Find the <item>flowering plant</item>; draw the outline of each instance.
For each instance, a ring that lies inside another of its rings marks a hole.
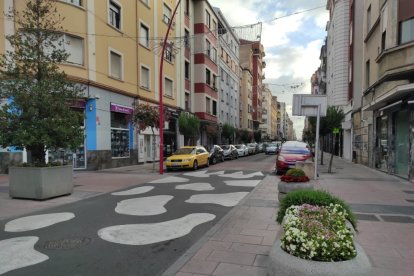
[[[286,211],[283,225],[284,233],[281,238],[281,248],[292,255],[305,259],[320,261],[342,261],[351,259],[356,256],[356,250],[353,243],[353,234],[346,224],[347,211],[341,205],[332,203],[328,206],[316,206],[305,204],[298,206],[294,205],[289,207]]]
[[[308,182],[309,180],[310,179],[306,176],[304,171],[300,169],[294,168],[287,170],[286,174],[281,177],[281,181],[288,182]]]

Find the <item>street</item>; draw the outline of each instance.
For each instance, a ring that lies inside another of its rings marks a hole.
[[[0,273],[10,270],[6,275],[159,275],[164,271],[181,255],[220,220],[231,208],[239,203],[273,168],[275,156],[259,154],[222,163],[197,171],[183,171],[168,173],[144,184],[130,186],[116,193],[107,193],[68,204],[31,213],[29,217],[19,220],[18,217],[0,220],[0,228],[6,229],[0,233],[0,255],[7,266],[0,269]],[[113,173],[114,179],[122,174],[118,171]],[[123,171],[122,175],[129,174]]]

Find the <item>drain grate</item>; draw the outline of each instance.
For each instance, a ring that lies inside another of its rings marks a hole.
[[[50,241],[46,241],[44,247],[45,249],[54,250],[64,250],[75,249],[79,249],[86,246],[91,242],[91,238],[83,237],[79,238],[67,238],[58,240]]]
[[[359,213],[355,214],[358,220],[376,221],[379,221],[379,218],[378,220],[377,216],[369,214],[357,214]]]
[[[386,222],[406,223],[414,223],[414,219],[410,217],[406,216],[389,216],[381,215],[380,218]]]

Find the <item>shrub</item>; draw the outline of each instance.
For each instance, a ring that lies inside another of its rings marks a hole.
[[[286,211],[285,221],[283,225],[284,233],[281,239],[281,248],[292,255],[305,259],[320,261],[342,261],[351,259],[356,256],[356,251],[353,242],[353,234],[346,224],[347,211],[339,204],[331,204],[328,206],[316,206],[305,204],[298,206],[290,206]]]
[[[352,212],[348,204],[347,204],[342,200],[332,195],[325,191],[315,190],[299,190],[288,193],[281,201],[279,207],[277,218],[277,222],[281,224],[285,215],[286,211],[289,207],[294,205],[298,206],[300,205],[307,204],[317,206],[330,206],[330,204],[337,204],[341,206],[347,212],[346,218],[353,226],[356,231],[357,229],[357,221],[355,216]]]
[[[301,176],[306,176],[305,172],[303,170],[296,168],[292,168],[288,170],[285,175],[290,176],[300,177]]]

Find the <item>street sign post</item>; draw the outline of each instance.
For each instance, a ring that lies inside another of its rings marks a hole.
[[[316,133],[315,142],[315,154],[314,179],[317,179],[317,166],[318,160],[319,140],[320,116],[326,116],[327,108],[327,99],[326,95],[299,94],[294,94],[293,97],[292,115],[296,116],[300,116],[317,117]]]

